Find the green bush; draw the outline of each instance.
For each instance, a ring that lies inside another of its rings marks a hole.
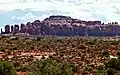
[[[109,57],[109,53],[108,50],[104,50],[102,53],[103,57]]]
[[[119,50],[116,54],[119,58],[120,56],[120,52]]]
[[[37,37],[37,41],[40,41],[41,39],[41,37]]]
[[[107,75],[115,75],[115,71],[116,73],[115,69],[111,68],[108,68],[107,71]]]
[[[109,60],[106,64],[105,62],[105,67],[108,68],[113,68],[118,71],[120,70],[120,59],[111,58],[113,59]]]
[[[28,67],[28,70],[34,74],[37,75],[74,75],[74,71],[76,70],[73,64],[67,63],[58,63],[58,62],[54,60],[48,59],[47,60],[43,59],[43,60],[36,62],[35,62],[31,65]]]
[[[100,75],[100,71],[98,70],[94,70],[94,75]]]
[[[113,41],[112,40],[111,45],[117,45],[120,44],[116,41]]]
[[[31,72],[28,72],[28,75],[35,75]]]
[[[99,70],[104,70],[104,65],[100,65],[96,68]]]
[[[91,41],[93,40],[89,41],[85,44],[94,45],[95,45],[95,41]]]
[[[0,50],[0,51],[5,52],[5,49],[1,47]]]
[[[0,61],[0,75],[17,75],[16,71],[12,63],[5,61]]]

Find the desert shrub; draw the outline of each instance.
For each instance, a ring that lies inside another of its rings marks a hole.
[[[94,69],[94,75],[100,75],[100,71],[96,69],[95,71]]]
[[[104,50],[102,53],[103,57],[109,57],[109,53],[108,50]]]
[[[104,69],[104,65],[100,65],[96,68],[99,70],[103,70]]]
[[[120,51],[119,51],[115,54],[120,57],[120,52]]]
[[[112,40],[111,45],[117,45],[120,44],[116,41],[113,41]]]
[[[14,66],[17,67],[21,66],[20,65],[20,62],[14,62]]]
[[[37,41],[40,41],[41,39],[41,37],[37,37]]]
[[[61,46],[59,49],[62,51],[66,50],[66,47],[65,46]]]
[[[76,45],[74,44],[72,44],[72,48],[76,47]]]
[[[107,75],[115,75],[115,71],[116,73],[115,69],[111,68],[108,68],[107,71]]]
[[[0,37],[0,40],[2,40],[2,37]]]
[[[86,42],[86,44],[95,45],[95,41],[91,41],[93,40]]]
[[[2,35],[1,38],[8,38],[8,36]]]
[[[33,50],[34,48],[34,46],[31,46],[30,49]]]
[[[85,67],[84,72],[86,72],[84,73],[89,72],[89,67]]]
[[[22,67],[19,67],[17,70],[17,71],[26,72],[28,71],[28,67],[26,66]]]
[[[116,72],[120,70],[120,59],[113,58],[111,59],[107,62],[106,61],[105,66],[107,74],[108,75],[115,75]]]
[[[12,50],[17,50],[17,47],[15,46],[13,46]]]
[[[28,72],[28,75],[35,75],[31,72]]]
[[[75,66],[73,64],[67,63],[61,63],[61,65],[60,69],[62,73],[59,74],[66,75],[73,75],[76,70]]]
[[[11,37],[11,40],[18,40],[20,38],[16,37]]]
[[[33,63],[33,64],[28,67],[28,70],[34,74],[37,75],[73,75],[75,70],[76,70],[73,64],[67,63],[58,63],[58,62],[54,60],[48,59],[47,60],[43,59],[43,60],[36,62]]]
[[[101,72],[103,75],[104,75],[104,74],[106,70],[104,65],[100,65],[95,69],[94,70],[94,75],[100,75]]]
[[[0,50],[0,51],[5,52],[5,49],[1,47]]]
[[[0,61],[0,75],[17,75],[16,71],[12,63],[5,61]]]
[[[108,68],[112,68],[119,71],[120,69],[120,59],[111,58],[113,59],[109,60],[106,64],[105,62],[105,67]]]
[[[80,45],[76,48],[81,49],[86,49],[86,46],[84,45]]]

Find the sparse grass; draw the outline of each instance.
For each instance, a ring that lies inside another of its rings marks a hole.
[[[25,66],[22,64],[28,63],[33,63],[33,59],[32,56],[28,58],[20,59],[15,53],[16,51],[20,51],[24,52],[27,51],[32,51],[36,49],[37,49],[42,52],[56,52],[56,54],[52,56],[50,56],[50,58],[55,60],[59,62],[66,62],[75,63],[73,64],[77,65],[83,69],[85,69],[85,67],[90,68],[92,69],[90,70],[98,69],[96,70],[100,70],[106,67],[104,66],[99,66],[100,63],[104,64],[104,62],[109,61],[109,56],[110,54],[114,54],[116,56],[120,56],[119,47],[120,42],[118,41],[112,41],[107,39],[109,38],[105,37],[101,38],[97,37],[76,37],[78,36],[70,37],[51,37],[47,36],[35,37],[17,37],[13,39],[9,38],[11,37],[1,36],[0,41],[0,51],[5,52],[6,56],[10,55],[14,55],[14,58],[11,59],[11,63],[12,61],[15,65],[16,70],[17,68],[19,69]],[[6,57],[3,59],[8,60],[10,60]],[[17,65],[21,64],[20,66]],[[13,54],[10,53],[13,52]],[[97,72],[96,74],[98,74]],[[30,60],[27,60],[28,59]]]

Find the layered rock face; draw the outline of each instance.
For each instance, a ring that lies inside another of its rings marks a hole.
[[[52,36],[50,35],[61,36],[113,36],[120,35],[120,27],[117,22],[108,23],[108,24],[101,23],[101,21],[87,21],[76,19],[74,19],[68,16],[50,16],[50,17],[45,19],[42,21],[36,20],[33,22],[27,22],[27,24],[16,25],[12,26],[8,25],[5,26],[5,31],[4,33],[1,29],[1,33],[3,34],[7,34],[12,33],[12,34],[21,33],[27,33],[31,35],[47,35]]]

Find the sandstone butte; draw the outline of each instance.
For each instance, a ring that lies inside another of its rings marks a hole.
[[[100,21],[88,21],[77,19],[72,18],[68,16],[65,16],[57,15],[55,16],[53,15],[49,17],[44,19],[43,21],[37,20],[36,20],[33,22],[28,22],[25,24],[21,23],[19,26],[18,24],[12,25],[5,25],[4,33],[2,29],[1,30],[1,34],[10,35],[18,35],[22,36],[27,35],[27,36],[32,35],[39,35],[56,36],[119,36],[120,34],[120,24],[119,26],[118,22],[112,22],[107,24],[103,23]]]

